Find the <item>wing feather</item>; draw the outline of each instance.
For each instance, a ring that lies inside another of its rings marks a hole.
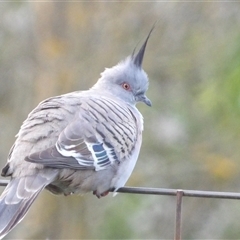
[[[75,119],[63,130],[59,136],[56,145],[40,152],[34,153],[28,156],[25,160],[31,162],[43,164],[45,167],[60,168],[83,169],[93,169],[97,171],[102,170],[113,164],[119,164],[121,160],[129,156],[134,147],[138,132],[137,134],[136,120],[129,108],[121,106],[120,104],[110,99],[96,98],[90,98],[81,104],[81,108],[77,114]]]

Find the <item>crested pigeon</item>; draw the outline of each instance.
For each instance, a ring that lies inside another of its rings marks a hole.
[[[87,91],[78,91],[46,99],[39,104],[28,116],[21,126],[15,142],[10,151],[7,163],[2,171],[2,176],[11,178],[9,183],[0,197],[0,238],[4,237],[14,227],[21,221],[40,192],[45,188],[55,194],[80,194],[92,191],[98,198],[107,195],[109,191],[115,191],[124,186],[130,176],[137,161],[142,141],[143,117],[136,107],[136,103],[142,102],[151,107],[151,102],[145,95],[148,88],[148,76],[142,68],[142,63],[146,46],[153,27],[137,54],[133,51],[132,55],[111,68],[106,68],[95,85]]]

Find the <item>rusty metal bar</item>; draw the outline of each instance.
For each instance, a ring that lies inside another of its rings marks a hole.
[[[235,200],[240,199],[240,193],[234,192],[226,192],[208,191],[188,190],[180,190],[183,192],[183,196],[186,197],[192,197],[211,198],[226,199],[230,199]],[[176,196],[178,189],[151,188],[139,187],[124,187],[119,189],[118,190],[117,192],[125,193],[140,194],[160,195],[162,195]]]
[[[175,196],[176,194],[176,190],[172,189],[154,188],[136,187],[123,187],[119,189],[118,188],[117,192],[122,193],[142,194],[151,195],[164,195]]]
[[[182,204],[183,194],[183,190],[177,190],[176,197],[176,212],[175,229],[175,233],[174,240],[181,240],[181,227],[182,211]]]
[[[119,189],[118,188],[117,192],[122,193],[142,194],[153,195],[161,195],[176,196],[178,191],[180,191],[177,189],[173,189],[157,188],[137,187],[123,187]],[[183,196],[186,197],[194,197],[209,198],[230,199],[236,199],[234,200],[240,199],[240,193],[234,192],[226,192],[208,191],[188,190],[181,190],[183,192]],[[9,180],[6,180],[0,179],[0,186],[6,186],[9,182]]]

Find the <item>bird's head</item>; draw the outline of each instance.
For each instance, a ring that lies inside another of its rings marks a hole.
[[[137,54],[133,51],[132,55],[127,58],[111,68],[106,68],[102,74],[101,72],[101,77],[98,81],[92,88],[102,92],[103,95],[106,91],[109,93],[132,105],[134,105],[139,102],[143,102],[149,106],[151,106],[151,101],[146,97],[146,93],[149,84],[147,75],[142,68],[142,63],[146,46],[151,33],[153,29],[152,28],[143,44]]]

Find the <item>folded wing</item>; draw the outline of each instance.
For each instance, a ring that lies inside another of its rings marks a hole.
[[[97,171],[102,170],[113,164],[119,164],[121,160],[130,154],[134,147],[137,133],[135,125],[136,123],[130,110],[121,106],[110,100],[106,101],[102,99],[98,99],[98,101],[90,99],[82,105],[80,110],[73,121],[61,132],[55,145],[45,150],[31,154],[25,160],[30,162],[43,164],[45,167],[58,168],[67,168],[81,170],[93,169]]]

